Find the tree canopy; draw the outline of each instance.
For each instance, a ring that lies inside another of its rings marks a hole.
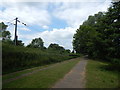
[[[63,52],[65,53],[69,53],[72,52],[68,49],[66,49],[58,44],[53,43],[55,44],[51,43],[48,48],[48,50],[56,51],[62,54]]]
[[[49,49],[57,50],[64,51],[65,49],[61,46],[60,46],[57,44],[53,44],[51,43],[48,48]]]
[[[36,38],[34,39],[33,39],[29,45],[27,47],[40,48],[44,48],[44,43],[42,39],[40,38]]]
[[[0,25],[0,32],[5,31],[3,30],[7,30],[5,29],[9,26],[7,25],[5,25],[4,22],[1,22]]]
[[[109,7],[107,12],[100,12],[96,14],[93,16],[89,16],[88,20],[87,20],[77,29],[76,33],[73,38],[73,46],[74,50],[78,53],[86,54],[90,56],[89,57],[102,59],[109,60],[110,60],[117,63],[119,62],[120,64],[120,53],[119,55],[120,47],[120,0],[119,2],[115,2]]]

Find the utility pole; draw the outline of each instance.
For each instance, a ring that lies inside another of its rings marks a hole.
[[[15,20],[15,25],[14,23],[15,27],[15,38],[14,39],[15,45],[19,44],[16,42],[18,42],[17,38],[18,40],[17,31],[17,22],[18,22],[26,26],[28,26],[26,24],[18,20],[17,16],[14,20]]]
[[[15,18],[15,40],[14,38],[15,42],[15,45],[17,45],[17,37],[18,39],[17,34],[17,24],[18,18]]]

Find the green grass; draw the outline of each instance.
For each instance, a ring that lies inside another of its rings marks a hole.
[[[21,71],[14,72],[12,73],[6,74],[2,76],[2,80],[6,80],[12,78],[14,78],[23,74],[31,72],[35,70],[44,68],[48,67],[52,65],[53,65],[55,64],[52,64],[48,65],[37,67],[32,68],[23,70]]]
[[[103,62],[91,60],[89,60],[86,68],[86,87],[89,88],[118,88],[118,81],[119,83],[118,75],[118,71],[113,71],[106,69],[109,65],[107,62]]]
[[[53,86],[59,79],[63,78],[65,74],[69,72],[72,68],[76,64],[78,63],[79,59],[74,59],[76,60],[71,60],[62,62],[59,64],[55,65],[55,66],[45,70],[43,70],[39,72],[37,72],[33,74],[26,77],[21,78],[11,82],[4,84],[3,83],[3,88],[49,88]]]

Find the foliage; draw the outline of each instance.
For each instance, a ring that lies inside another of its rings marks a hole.
[[[27,47],[39,48],[43,48],[44,47],[44,43],[42,39],[40,38],[36,38],[32,40],[32,41]]]
[[[7,40],[5,41],[10,40],[11,35],[9,31],[6,31],[6,30],[8,26],[3,23],[5,22],[1,22],[0,25],[0,38],[1,36],[3,41]]]
[[[22,40],[17,40],[17,45],[20,46],[24,46],[24,42],[23,44]]]
[[[62,51],[66,50],[61,46],[60,46],[57,44],[50,44],[48,48],[49,49],[60,50],[64,50]]]
[[[93,16],[89,16],[87,20],[81,25],[79,29],[77,29],[76,33],[73,38],[73,44],[74,50],[78,53],[86,54],[90,56],[89,57],[101,59],[106,60],[108,60],[115,64],[120,64],[120,57],[119,53],[120,49],[120,29],[119,31],[120,25],[120,1],[118,2],[114,2],[108,9],[108,11],[104,13],[100,12],[96,14]]]
[[[17,40],[17,46],[24,46],[24,42],[23,44],[22,40]],[[14,39],[11,44],[14,45],[15,41]]]
[[[9,31],[3,31],[2,34],[2,40],[7,40],[11,38],[11,35]]]
[[[1,22],[0,25],[0,32],[5,31],[3,30],[7,30],[5,29],[9,26],[7,25],[5,25],[4,22]]]
[[[19,46],[10,45],[5,43],[3,43],[2,48],[2,54],[3,52],[2,60],[2,64],[3,74],[11,72],[16,71],[23,69],[32,67],[45,65],[53,63],[59,62],[70,59],[76,57],[80,57],[78,56],[69,56],[69,54],[67,53],[60,54],[58,51],[50,51],[46,49],[47,50],[42,50],[38,48],[30,48]]]
[[[72,52],[68,49],[64,50],[68,53],[70,53]]]
[[[62,54],[62,53],[66,52],[69,53],[69,51],[64,49],[64,47],[60,46],[57,44],[53,44],[51,43],[48,48],[48,50],[55,51],[56,51]]]

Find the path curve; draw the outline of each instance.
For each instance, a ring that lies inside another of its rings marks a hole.
[[[54,88],[85,88],[85,68],[87,63],[87,59],[83,58],[80,58],[80,60],[78,64],[77,63],[75,67],[73,67],[73,68],[69,73],[65,75],[65,77],[56,83],[53,87]]]

